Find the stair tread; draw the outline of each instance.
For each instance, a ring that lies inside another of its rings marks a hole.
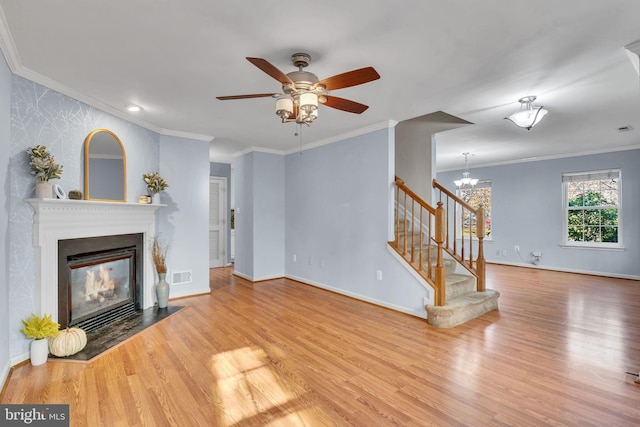
[[[488,299],[492,298],[496,298],[500,296],[500,292],[488,288],[485,292],[469,292],[449,299],[443,307],[459,307],[464,306],[468,304],[475,304],[480,303]]]
[[[470,292],[448,299],[444,306],[438,306],[428,305],[425,307],[427,312],[427,320],[430,325],[440,328],[449,328],[457,326],[475,318],[479,317],[490,311],[498,308],[498,300],[500,293],[494,290],[488,289],[483,292]]]

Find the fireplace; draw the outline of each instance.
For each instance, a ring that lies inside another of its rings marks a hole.
[[[97,257],[88,263],[103,263],[102,255],[114,256],[108,251],[133,246],[130,242],[122,245],[119,236],[134,234],[139,235],[141,248],[136,248],[134,305],[142,309],[153,307],[155,299],[153,294],[154,280],[154,270],[150,255],[149,242],[155,234],[156,210],[163,205],[51,199],[26,199],[34,210],[33,223],[33,243],[35,250],[37,312],[51,314],[54,320],[58,321],[67,316],[66,311],[59,316],[58,296],[60,292],[58,281],[60,268],[59,242],[69,240],[115,236],[117,246],[98,249],[83,250],[70,255],[98,252]],[[82,268],[82,261],[75,265],[72,261],[74,269]],[[102,268],[127,268],[108,265]],[[94,273],[99,278],[99,265]],[[65,261],[64,269],[70,269]],[[87,275],[87,268],[81,274]],[[63,257],[68,259],[69,253]]]
[[[143,237],[141,233],[133,234],[58,240],[58,321],[62,328],[76,326],[88,332],[99,328],[141,310],[142,291]]]

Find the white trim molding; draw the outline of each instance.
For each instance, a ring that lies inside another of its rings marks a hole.
[[[36,249],[36,298],[41,313],[50,313],[56,322],[58,318],[58,240],[103,236],[143,233],[143,251],[148,254],[150,241],[155,234],[156,221],[155,211],[164,205],[50,199],[25,199],[34,209],[33,223],[33,245]],[[155,301],[153,293],[154,281],[154,268],[150,256],[143,256],[143,288],[141,305],[144,309],[152,307]]]

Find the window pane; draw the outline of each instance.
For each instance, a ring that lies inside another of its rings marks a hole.
[[[582,182],[569,182],[568,185],[568,194],[569,206],[583,206],[582,195],[583,190],[582,189]]]
[[[569,210],[568,217],[568,224],[571,225],[582,225],[584,222],[584,211],[582,210]]]
[[[613,206],[617,206],[618,205],[617,190],[605,190],[607,189],[603,190],[601,194],[602,202],[603,205]]]
[[[603,227],[602,230],[602,242],[613,243],[617,243],[618,241],[618,228],[616,227]]]
[[[574,242],[579,242],[584,240],[584,228],[580,225],[570,225],[568,231],[568,240]]]
[[[584,224],[588,226],[596,226],[600,225],[600,211],[598,210],[587,210],[589,211],[584,211]]]
[[[616,209],[602,209],[601,212],[601,223],[602,225],[611,226],[617,226],[618,224],[618,210]]]
[[[584,240],[582,241],[589,242],[599,242],[601,241],[600,234],[600,228],[598,227],[584,227]]]

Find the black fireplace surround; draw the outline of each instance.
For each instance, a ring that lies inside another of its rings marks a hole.
[[[143,233],[60,240],[58,244],[58,322],[62,328],[79,327],[88,332],[97,329],[141,311],[143,286]]]

